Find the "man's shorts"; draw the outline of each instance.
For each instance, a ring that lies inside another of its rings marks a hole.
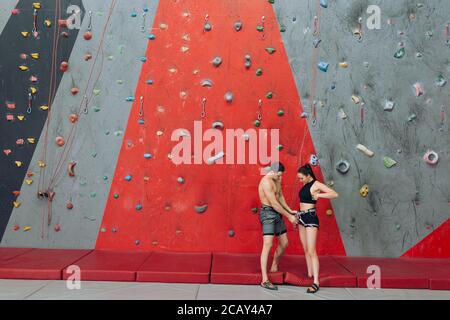
[[[261,221],[263,235],[274,235],[279,236],[287,232],[287,229],[285,224],[280,213],[276,212],[272,207],[268,206],[263,206],[260,211],[260,223]]]

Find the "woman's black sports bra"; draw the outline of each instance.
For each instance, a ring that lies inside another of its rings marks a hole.
[[[317,201],[312,198],[311,191],[311,187],[314,183],[317,180],[314,180],[310,182],[306,184],[305,184],[299,192],[299,196],[300,200],[301,203],[316,204]]]

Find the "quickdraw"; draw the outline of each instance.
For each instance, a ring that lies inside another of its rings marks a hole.
[[[365,110],[364,105],[366,104],[363,102],[361,102],[360,107],[360,125],[362,129],[364,126]]]
[[[92,11],[89,11],[88,13],[89,19],[89,23],[87,29],[89,31],[93,30],[92,29]]]
[[[140,119],[142,119],[144,115],[144,98],[142,95],[140,98],[140,104],[139,115]]]
[[[313,36],[318,37],[319,35],[319,20],[318,16],[314,16],[313,27],[314,25]]]
[[[207,99],[205,98],[203,98],[202,101],[202,107],[201,118],[204,118],[206,115],[206,103]]]
[[[262,99],[259,99],[258,104],[257,119],[257,120],[261,121],[263,117],[262,114],[262,106],[263,104]]]
[[[38,14],[37,9],[34,9],[33,14],[33,27],[32,32],[34,37],[37,38],[39,34],[37,31],[37,16]]]
[[[312,125],[315,126],[317,122],[317,102],[318,101],[314,100],[312,106],[312,111],[311,109],[312,117]]]
[[[263,31],[262,32],[261,39],[264,40],[266,36],[264,29],[265,31],[265,16],[262,16],[261,19],[261,26]]]
[[[146,19],[147,12],[145,10],[142,14],[143,19],[141,28],[141,32],[144,33],[145,33]]]
[[[31,114],[32,110],[32,94],[30,93],[28,93],[28,104],[27,113],[30,114]]]
[[[84,100],[85,100],[85,104],[84,108],[82,112],[85,114],[88,114],[88,99],[87,95],[84,95],[83,101]]]

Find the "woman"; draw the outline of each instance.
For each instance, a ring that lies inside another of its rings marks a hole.
[[[338,194],[330,188],[317,180],[310,164],[306,164],[298,169],[298,176],[303,184],[303,186],[299,193],[300,203],[300,210],[297,215],[299,220],[299,232],[300,238],[305,254],[307,264],[308,276],[309,278],[313,278],[313,284],[307,291],[307,293],[316,293],[319,289],[319,261],[316,249],[317,234],[319,227],[319,220],[315,210],[317,200],[321,198],[326,199],[334,199],[338,197]]]

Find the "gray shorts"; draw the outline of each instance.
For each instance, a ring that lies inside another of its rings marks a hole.
[[[261,221],[263,235],[274,235],[279,236],[287,232],[287,229],[285,224],[280,213],[276,212],[272,207],[268,206],[263,206],[260,210],[260,223]]]

